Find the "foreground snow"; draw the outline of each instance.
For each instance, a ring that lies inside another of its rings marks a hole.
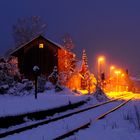
[[[139,108],[140,104],[140,101],[132,101],[124,106],[118,110],[108,115],[103,119],[91,124],[91,126],[87,129],[82,130],[75,134],[75,135],[68,138],[66,139],[69,140],[73,139],[78,140],[84,140],[86,139],[91,140],[95,139],[93,140],[139,140],[140,138],[140,130],[138,122],[135,110],[135,106]],[[139,111],[139,116],[140,114],[140,108]]]
[[[1,139],[4,140],[28,140],[26,139],[33,140],[52,140],[56,137],[76,127],[77,127],[82,124],[85,123],[93,118],[95,118],[101,114],[114,107],[120,104],[122,102],[120,101],[116,102],[113,102],[100,107],[100,109],[98,108],[94,108],[96,109],[91,110],[78,114],[72,116],[55,122],[40,126],[31,130],[25,131],[21,133],[12,135],[13,136],[8,136],[4,138]]]
[[[140,136],[140,110],[139,108],[140,104],[140,100],[133,100],[118,110],[108,115],[104,118],[96,122],[91,122],[91,125],[86,129],[80,131],[73,136],[65,139],[67,140],[86,140],[84,139],[91,140],[128,140],[139,140]],[[66,90],[62,92],[56,93],[52,90],[46,92],[42,94],[38,94],[38,98],[39,99],[35,100],[33,95],[24,96],[20,97],[12,96],[0,96],[0,115],[2,116],[9,115],[13,115],[22,113],[26,113],[31,111],[35,111],[39,110],[48,109],[61,106],[66,105],[70,102],[74,103],[82,100],[86,100],[89,96],[76,95],[70,91]],[[85,123],[90,120],[93,120],[103,113],[104,113],[117,105],[121,103],[121,101],[116,101],[94,109],[60,120],[56,122],[50,123],[27,131],[2,138],[2,140],[28,140],[26,139],[33,140],[52,140],[56,137],[68,131]],[[88,104],[96,104],[98,101],[93,98]],[[58,116],[61,114],[57,114]]]
[[[49,109],[66,105],[70,104],[69,103],[69,102],[73,103],[88,99],[87,98],[87,96],[77,95],[76,95],[70,91],[66,89],[67,90],[65,90],[61,92],[56,93],[52,90],[47,91],[43,93],[38,94],[38,98],[36,101],[33,94],[32,95],[24,96],[19,96],[1,95],[0,98],[0,117],[4,116],[13,115],[24,114],[22,113],[32,112],[36,111]]]

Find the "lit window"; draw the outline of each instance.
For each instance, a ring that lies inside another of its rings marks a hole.
[[[44,48],[44,44],[40,43],[42,44],[39,44],[39,48]]]

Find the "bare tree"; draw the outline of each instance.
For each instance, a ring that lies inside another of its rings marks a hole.
[[[62,39],[62,43],[64,48],[68,51],[72,51],[73,50],[75,46],[72,39],[70,35],[66,34],[68,35],[63,36]]]
[[[38,35],[44,35],[46,31],[46,23],[40,18],[42,17],[36,16],[32,16],[30,17],[20,18],[18,19],[16,24],[14,25],[13,26],[13,32],[12,32],[14,40],[16,47],[17,47],[29,41],[33,38],[37,36]]]

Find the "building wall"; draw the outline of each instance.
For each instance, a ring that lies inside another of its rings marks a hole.
[[[53,70],[54,66],[57,66],[58,64],[58,47],[54,45],[54,44],[47,40],[41,37],[37,38],[21,48],[21,49],[14,53],[14,55],[18,57],[18,65],[21,73],[25,75],[28,78],[32,79],[33,77],[33,66],[38,65],[40,69],[40,73],[45,75],[48,76]],[[39,44],[43,44],[44,45],[43,48],[39,48]]]

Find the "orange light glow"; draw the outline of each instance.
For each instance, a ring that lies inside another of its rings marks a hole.
[[[109,97],[107,98],[114,99],[118,99],[119,98],[123,100],[127,100],[131,98],[136,97],[133,99],[135,99],[139,98],[140,100],[140,95],[137,94],[132,92],[128,92],[124,91],[125,92],[110,92],[105,94]]]
[[[102,56],[101,55],[98,59],[98,62],[104,61],[105,58]]]
[[[120,70],[116,70],[115,73],[116,74],[120,74],[122,72]]]
[[[114,70],[115,68],[116,67],[112,66],[111,65],[110,70]]]
[[[79,76],[83,79],[85,78],[79,73]]]
[[[78,90],[80,93],[84,95],[84,94],[88,94],[88,90]]]

